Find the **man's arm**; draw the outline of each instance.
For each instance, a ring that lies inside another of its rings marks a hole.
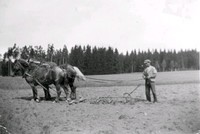
[[[143,72],[143,76],[142,74],[143,79],[147,79],[148,75],[146,71],[146,68]]]
[[[157,74],[157,71],[154,66],[152,69],[152,72],[150,76],[148,77],[151,78],[155,78]]]

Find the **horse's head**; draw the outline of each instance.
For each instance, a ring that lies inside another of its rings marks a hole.
[[[13,74],[14,72],[13,76],[15,76],[20,69],[18,65],[17,64],[17,59],[12,56],[10,56],[8,57],[12,64],[11,63]]]
[[[13,60],[11,60],[13,64],[12,66],[13,68],[14,75],[18,73],[20,71],[21,71],[23,75],[24,72],[29,66],[28,62],[22,59],[16,59],[12,61]]]
[[[22,68],[20,65],[20,64],[19,60],[15,60],[13,63],[13,71],[16,72],[20,71]]]

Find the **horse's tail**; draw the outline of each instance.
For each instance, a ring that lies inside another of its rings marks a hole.
[[[79,69],[78,67],[74,66],[73,67],[76,72],[76,77],[81,80],[85,81],[86,79],[86,78],[83,74]]]

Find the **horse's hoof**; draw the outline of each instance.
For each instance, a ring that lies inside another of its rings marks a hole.
[[[87,100],[81,97],[79,98],[79,102],[83,102]]]
[[[71,100],[69,103],[69,105],[76,104],[79,102],[76,100]]]
[[[68,102],[70,106],[71,105],[74,103],[74,100]]]
[[[40,101],[39,99],[35,99],[35,100],[38,104]]]
[[[69,98],[64,101],[69,102],[72,100]]]
[[[59,103],[59,100],[54,100],[53,103]]]

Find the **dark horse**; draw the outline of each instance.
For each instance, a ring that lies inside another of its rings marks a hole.
[[[56,96],[55,102],[58,102],[61,94],[61,90],[60,87],[62,87],[63,88],[66,95],[66,99],[69,100],[71,96],[71,99],[76,99],[76,87],[73,86],[73,83],[75,78],[77,74],[76,71],[70,74],[70,71],[66,69],[62,69],[56,65],[57,64],[51,62],[49,63],[42,63],[44,64],[32,62],[28,62],[22,59],[18,59],[16,60],[15,60],[13,68],[14,72],[21,71],[23,76],[27,82],[31,87],[33,92],[33,97],[36,102],[38,102],[41,100],[40,99],[37,92],[36,86],[39,85],[43,88],[45,95],[45,99],[48,100],[52,97],[51,96],[49,92],[49,85],[54,84],[56,88],[57,94],[57,98]],[[70,85],[71,91],[71,95],[69,95],[68,85]]]

